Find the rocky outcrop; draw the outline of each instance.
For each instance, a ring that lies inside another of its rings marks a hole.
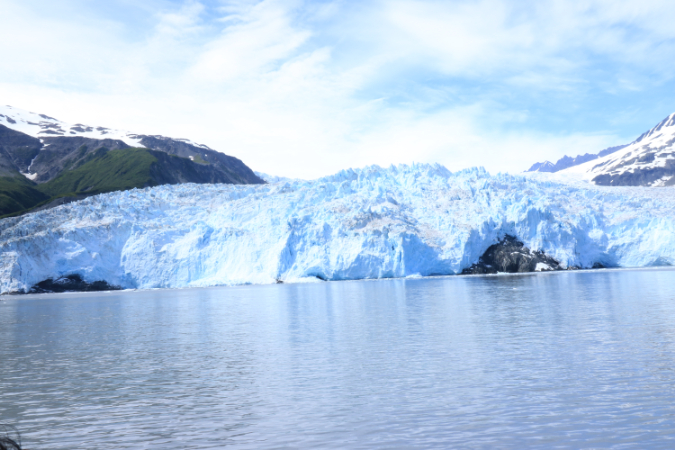
[[[497,243],[490,246],[480,258],[478,262],[463,270],[461,274],[494,274],[499,272],[508,273],[516,273],[529,272],[562,270],[559,264],[559,262],[540,251],[532,251],[514,236],[507,235]]]
[[[29,293],[52,293],[73,292],[96,291],[120,290],[120,286],[114,286],[104,281],[95,281],[90,283],[85,281],[78,274],[73,274],[55,279],[50,278],[36,284],[30,289]]]

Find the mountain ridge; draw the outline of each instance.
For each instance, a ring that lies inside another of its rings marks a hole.
[[[560,173],[578,174],[597,185],[610,186],[650,186],[655,187],[675,185],[675,113],[668,116],[628,145],[617,151],[596,160],[591,161],[566,169]]]
[[[566,155],[559,159],[555,164],[547,160],[541,163],[535,163],[525,172],[544,172],[553,173],[561,171],[574,166],[579,165],[592,160],[600,158],[625,148],[628,144],[615,146],[604,149],[596,154],[587,153],[583,155],[578,155],[574,158]]]
[[[48,116],[6,106],[0,108],[0,176],[4,181],[0,186],[0,216],[27,212],[33,208],[51,204],[56,199],[66,196],[76,200],[97,193],[167,184],[187,183],[261,184],[266,183],[240,160],[187,139],[176,139],[163,136],[135,134],[102,127],[94,127],[81,124],[70,125]],[[107,175],[108,171],[117,171],[118,181],[113,180]],[[64,192],[65,186],[73,187],[72,192]],[[88,182],[81,184],[77,181],[77,177]],[[139,167],[132,167],[132,161],[139,163]],[[53,204],[62,204],[65,200],[60,200]]]
[[[603,150],[597,154],[578,155],[574,159],[566,155],[554,164],[549,161],[533,164],[526,172],[543,172],[581,175],[582,178],[594,184],[608,186],[650,186],[654,187],[675,185],[675,113],[668,116],[629,144],[612,147]]]

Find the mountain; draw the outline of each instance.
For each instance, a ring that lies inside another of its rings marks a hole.
[[[543,163],[535,163],[525,172],[545,172],[554,173],[568,168],[574,166],[611,154],[626,147],[628,145],[619,145],[621,146],[610,147],[601,151],[597,154],[591,154],[587,153],[583,155],[578,155],[574,158],[567,156],[565,156],[560,159],[554,164],[548,161],[544,161]]]
[[[173,139],[162,136],[134,134],[102,127],[93,127],[81,124],[70,125],[43,114],[36,114],[8,106],[0,107],[0,216],[25,211],[42,204],[53,205],[99,193],[166,184],[194,183],[260,184],[265,182],[240,160],[186,139]]]
[[[554,172],[553,167],[554,169],[554,164],[547,160],[543,162],[538,162],[532,165],[527,171],[528,172]]]
[[[562,173],[576,173],[598,185],[611,186],[668,186],[675,185],[675,112],[651,129],[623,148],[606,156],[567,169]]]
[[[540,270],[601,267],[638,267],[675,264],[675,199],[672,189],[613,188],[577,182],[566,184],[550,179],[504,174],[491,175],[481,168],[452,173],[439,165],[413,165],[386,168],[369,167],[311,181],[294,180],[262,185],[188,184],[158,186],[145,189],[102,194],[56,208],[0,220],[0,293],[19,292],[61,283],[118,286],[124,288],[159,288],[460,274],[481,264],[492,265],[501,243],[514,263],[528,265]]]
[[[566,155],[554,164],[548,161],[541,163],[536,163],[525,172],[559,172],[567,174],[577,174],[597,185],[614,186],[666,186],[675,185],[675,112],[629,144],[608,148],[596,154],[577,155],[574,159]]]

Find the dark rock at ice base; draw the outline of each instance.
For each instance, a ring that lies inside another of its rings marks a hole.
[[[80,275],[72,274],[55,279],[51,278],[40,282],[33,286],[29,292],[30,293],[53,293],[72,292],[97,291],[120,290],[120,287],[111,285],[105,281],[95,281],[90,283],[83,280]]]
[[[532,251],[514,236],[506,235],[502,240],[495,244],[491,245],[479,259],[478,263],[474,264],[470,267],[463,270],[461,274],[494,274],[499,272],[506,273],[519,273],[541,271],[547,271],[564,270],[560,267],[559,262],[540,251]]]

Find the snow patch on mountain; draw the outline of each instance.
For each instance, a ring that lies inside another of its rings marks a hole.
[[[38,174],[37,173],[33,173],[27,172],[29,173],[23,173],[22,171],[21,175],[22,175],[28,179],[32,181],[33,181],[37,178]]]
[[[675,188],[600,187],[582,183],[557,183],[540,175],[489,175],[483,168],[452,173],[440,165],[412,165],[386,168],[372,167],[344,171],[323,179],[258,185],[175,185],[103,194],[52,209],[0,221],[0,293],[27,291],[40,281],[78,274],[86,283],[100,280],[125,288],[165,288],[262,283],[402,277],[455,274],[477,262],[486,249],[508,235],[516,237],[533,251],[542,251],[565,267],[591,267],[597,263],[607,267],[640,267],[675,263]]]
[[[44,114],[34,113],[7,105],[0,105],[0,124],[15,130],[37,138],[62,136],[71,137],[81,137],[97,139],[111,139],[120,140],[132,147],[145,148],[140,142],[143,136],[125,131],[98,126],[90,126],[82,124],[69,124]],[[185,139],[180,138],[175,140],[199,147],[209,149],[207,146]],[[151,136],[159,139],[163,136]]]

